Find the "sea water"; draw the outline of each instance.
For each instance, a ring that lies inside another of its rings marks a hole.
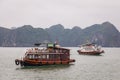
[[[23,55],[24,57],[25,50],[29,48],[22,48],[8,47],[2,48],[1,46],[0,51],[0,80],[120,80],[120,48],[103,48],[105,52],[99,56],[81,55],[78,54],[77,51],[80,48],[74,47],[69,47],[67,48],[71,50],[71,56],[70,54],[71,59],[75,59],[77,61],[69,65],[52,65],[48,66],[30,67],[22,67],[15,65],[14,59],[20,59]]]

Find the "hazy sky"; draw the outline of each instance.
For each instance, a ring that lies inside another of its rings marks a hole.
[[[82,28],[84,28],[92,25],[96,23],[99,24],[100,24],[103,22],[108,21],[114,24],[120,32],[120,0],[0,0],[0,26],[9,28],[14,27],[19,27],[25,25],[31,25],[35,27],[40,27],[44,28],[49,27],[56,24],[61,24],[67,28],[71,28],[74,26],[78,26]]]

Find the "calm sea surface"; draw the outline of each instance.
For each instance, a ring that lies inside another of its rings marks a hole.
[[[105,50],[105,54],[101,54],[101,56],[96,56],[80,55],[77,53],[77,49],[79,49],[74,47],[72,48],[68,48],[71,49],[71,58],[75,59],[76,61],[76,62],[69,65],[55,65],[47,66],[33,67],[29,67],[21,68],[20,66],[16,66],[14,62],[15,59],[17,58],[21,58],[24,54],[25,50],[29,48],[0,48],[0,80],[120,80],[120,48],[102,48]]]

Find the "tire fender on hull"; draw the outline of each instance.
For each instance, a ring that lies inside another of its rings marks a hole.
[[[17,58],[15,61],[16,66],[17,65],[21,64],[20,63],[20,62]]]

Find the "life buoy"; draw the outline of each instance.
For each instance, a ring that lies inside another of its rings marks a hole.
[[[17,65],[19,65],[19,60],[17,58],[15,61],[16,66]]]

